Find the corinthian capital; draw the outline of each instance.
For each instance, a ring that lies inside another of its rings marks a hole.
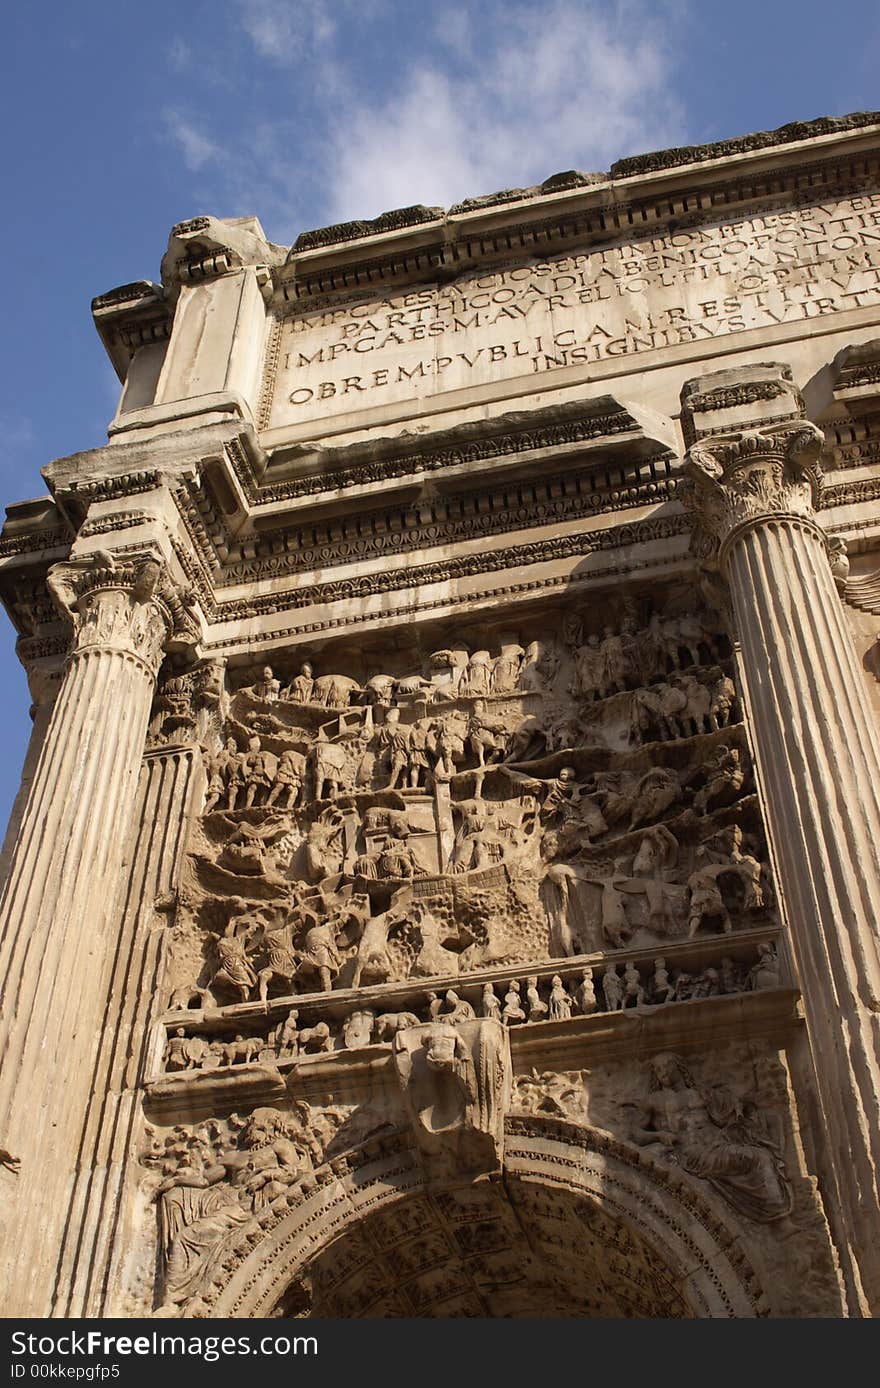
[[[73,622],[74,651],[101,650],[136,656],[154,677],[170,644],[180,647],[196,645],[200,632],[192,611],[192,601],[170,578],[159,553],[151,549],[121,556],[102,551],[61,563],[49,570],[47,587],[59,610]]]
[[[694,548],[701,558],[722,557],[736,535],[747,527],[783,515],[796,516],[814,521],[822,487],[819,459],[824,440],[822,432],[811,422],[799,419],[773,425],[703,438],[689,449],[684,462],[685,483],[681,493],[683,503],[694,519]]]

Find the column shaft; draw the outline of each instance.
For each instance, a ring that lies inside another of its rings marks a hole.
[[[811,523],[785,518],[763,522],[737,537],[728,555],[727,569],[749,691],[754,742],[766,789],[768,822],[776,850],[792,938],[842,1211],[867,1301],[875,1315],[880,1313],[880,937],[880,742],[820,533]]]
[[[49,1315],[52,1290],[68,1212],[113,958],[112,937],[139,771],[166,619],[158,606],[104,569],[97,589],[77,598],[76,641],[43,742],[0,901],[0,977],[4,979],[0,1013],[0,1145],[21,1164],[14,1180],[4,1181],[0,1243],[0,1301],[6,1315]]]

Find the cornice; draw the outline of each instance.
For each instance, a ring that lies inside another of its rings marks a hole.
[[[682,227],[752,204],[792,203],[863,186],[880,172],[878,117],[863,127],[729,156],[720,156],[665,167],[524,201],[502,204],[461,214],[448,213],[433,222],[300,252],[293,250],[285,265],[273,272],[277,301],[298,305],[408,279],[414,282],[455,274],[502,257],[557,253],[566,247],[607,244],[672,225]]]
[[[689,166],[745,154],[751,154],[825,136],[880,126],[880,111],[859,111],[836,117],[820,117],[807,121],[792,122],[780,127],[698,145],[677,147],[622,159],[611,165],[611,177],[623,178],[681,166]]]
[[[149,281],[137,281],[114,289],[94,298],[91,306],[94,323],[109,358],[120,380],[124,381],[132,357],[139,348],[146,345],[167,341],[170,335],[173,318],[173,307],[166,299],[162,287]]]
[[[837,118],[822,118],[708,144],[637,155],[617,161],[607,175],[566,170],[533,188],[506,190],[457,203],[447,211],[421,206],[391,210],[380,217],[302,232],[291,250],[267,242],[256,218],[219,219],[202,214],[173,227],[163,266],[162,287],[142,280],[110,291],[92,301],[97,330],[121,379],[136,348],[168,337],[179,288],[251,267],[265,299],[283,312],[285,305],[329,299],[380,285],[450,276],[515,253],[550,254],[571,245],[607,244],[655,228],[684,225],[749,204],[814,197],[860,185],[879,172],[880,113],[861,112]]]
[[[611,184],[615,181],[685,166],[690,167],[779,148],[792,144],[880,125],[880,112],[856,112],[842,117],[821,117],[807,122],[794,122],[781,127],[699,145],[676,147],[623,158],[616,161],[607,173],[588,173],[572,170],[553,175],[538,185],[506,189],[487,195],[468,198],[447,209],[417,205],[392,210],[372,219],[361,219],[322,227],[299,233],[288,259],[299,253],[372,237],[428,223],[445,221],[447,217],[502,207],[514,203],[534,202],[559,192]]]
[[[54,463],[45,473],[57,497],[14,506],[0,544],[3,595],[11,610],[22,602],[15,584],[39,581],[41,571],[67,553],[73,541],[138,527],[151,514],[137,505],[138,496],[166,487],[180,521],[171,542],[188,580],[198,594],[209,627],[282,613],[348,606],[346,617],[321,613],[317,628],[358,625],[352,606],[364,600],[467,580],[465,594],[437,599],[437,607],[476,601],[478,596],[533,591],[549,582],[545,574],[508,584],[489,583],[490,575],[681,537],[688,529],[678,501],[680,464],[658,421],[641,421],[611,396],[534,411],[519,412],[427,435],[378,439],[345,448],[290,450],[266,467],[251,430],[205,429],[175,435],[158,454],[147,445],[115,445]],[[863,414],[825,422],[825,460],[834,475],[818,502],[822,509],[877,505],[880,477],[866,474],[880,459],[880,415]],[[616,563],[616,576],[654,561],[640,554]],[[710,395],[693,397],[704,408],[728,408],[732,398]],[[402,600],[387,609],[390,620],[415,609]],[[230,511],[230,491],[246,501],[247,513]],[[857,522],[851,517],[832,528],[846,536]],[[601,516],[606,524],[585,528],[580,522]],[[252,587],[269,583],[274,591],[252,594]],[[589,582],[599,582],[599,570],[591,564]]]
[[[502,459],[518,460],[522,455],[579,444],[590,445],[574,460],[580,465],[601,465],[608,450],[625,448],[630,459],[667,450],[671,457],[671,425],[663,436],[662,424],[652,437],[638,417],[611,395],[603,395],[528,411],[507,412],[490,420],[480,420],[414,437],[383,437],[341,448],[321,448],[314,445],[294,450],[277,450],[261,484],[255,490],[247,473],[237,476],[240,484],[251,502],[264,503],[298,499],[393,480],[419,479],[426,473],[440,473],[476,463],[492,462],[494,476]],[[285,465],[298,467],[298,474],[275,479]]]
[[[305,531],[288,528],[255,537],[249,556],[223,560],[225,544],[205,522],[203,489],[197,477],[174,479],[172,490],[187,542],[173,544],[182,568],[197,593],[209,625],[358,600],[588,555],[595,551],[612,551],[686,535],[689,525],[675,498],[679,482],[672,460],[663,456],[644,465],[653,480],[609,487],[617,478],[605,476],[603,490],[588,490],[598,479],[589,477],[570,479],[550,477],[539,483],[524,483],[519,504],[509,505],[510,487],[479,493],[483,506],[450,518],[449,500],[422,502],[422,519],[415,518],[409,530],[402,528],[406,512],[378,509],[351,517],[351,530],[318,549],[304,546]],[[448,544],[452,545],[538,524],[553,532],[563,522],[663,504],[663,514],[566,534],[546,533],[526,542],[424,562],[355,573],[316,582],[309,580],[316,571]],[[47,565],[69,549],[71,534],[59,530],[17,534],[0,540],[7,566],[17,555],[35,568]],[[875,502],[880,496],[880,477],[865,477],[825,486],[819,503],[822,509]],[[123,511],[87,521],[82,533],[102,534],[134,524],[139,512]],[[301,581],[258,596],[223,597],[223,589],[300,575]],[[95,490],[101,497],[125,495],[124,479],[117,477]],[[536,582],[491,588],[492,593],[529,590]],[[134,491],[156,482],[139,472],[131,478]],[[270,552],[286,536],[291,547],[282,554]],[[363,514],[372,519],[373,533],[367,535]],[[388,525],[396,513],[398,526]],[[9,568],[9,582],[17,569]]]
[[[597,550],[614,550],[685,534],[689,524],[682,511],[675,515],[649,518],[617,526],[550,536],[528,542],[487,551],[454,555],[433,562],[352,575],[336,580],[300,584],[269,593],[218,601],[215,589],[198,593],[207,618],[213,624],[269,615],[275,612],[297,610],[339,602],[357,601],[381,594],[450,582],[508,569],[516,569],[554,561],[586,557]]]
[[[0,560],[30,554],[49,553],[56,550],[69,548],[72,538],[70,528],[64,527],[9,535],[0,537]]]
[[[641,464],[585,476],[565,474],[440,498],[423,497],[408,507],[387,506],[301,527],[291,524],[260,533],[234,552],[217,579],[223,586],[396,555],[442,544],[453,544],[605,514],[662,503],[673,497],[677,481],[669,476],[671,460],[662,454]],[[252,555],[244,559],[242,549]]]
[[[544,574],[519,581],[488,583],[462,591],[445,589],[440,597],[429,598],[420,593],[397,603],[387,601],[378,609],[343,610],[334,615],[289,623],[277,628],[263,628],[231,637],[209,638],[204,645],[204,656],[209,657],[247,651],[250,659],[258,652],[268,652],[283,643],[354,632],[365,627],[374,630],[389,628],[409,620],[446,617],[456,612],[477,614],[489,603],[495,609],[512,601],[535,600],[595,592],[598,588],[617,587],[625,577],[627,583],[650,583],[690,575],[696,583],[698,575],[684,538],[676,553],[636,558],[628,556],[624,570],[619,561],[591,568],[588,574],[579,575],[571,571],[561,574]]]

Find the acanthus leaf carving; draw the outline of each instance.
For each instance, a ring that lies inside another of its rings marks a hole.
[[[52,567],[47,577],[47,588],[57,608],[73,624],[75,653],[91,650],[113,651],[140,658],[154,678],[167,649],[191,649],[200,638],[200,628],[193,610],[195,602],[193,595],[171,579],[158,552],[151,549],[117,555],[105,550],[68,560]]]
[[[720,561],[735,536],[748,525],[781,515],[797,516],[815,524],[815,513],[821,506],[822,476],[819,460],[825,437],[818,427],[803,419],[786,423],[704,438],[691,446],[684,463],[685,480],[679,495],[695,523],[694,550],[703,561],[717,555]]]

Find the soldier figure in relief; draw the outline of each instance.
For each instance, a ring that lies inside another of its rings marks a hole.
[[[605,625],[601,647],[601,656],[602,662],[600,691],[603,697],[624,691],[627,686],[628,667],[622,639],[611,626]]]
[[[257,981],[257,976],[251,964],[246,945],[248,930],[242,938],[236,934],[236,928],[242,917],[233,917],[222,935],[214,935],[219,964],[211,979],[212,990],[217,983],[224,984],[238,993],[241,1002],[247,1002]]]
[[[597,800],[592,796],[587,796],[578,782],[575,767],[565,766],[560,769],[557,778],[549,783],[549,789],[541,808],[541,818],[547,822],[556,822],[559,826],[580,831],[588,841],[606,832],[608,827]]]
[[[272,927],[266,925],[263,929],[263,942],[268,962],[260,971],[258,976],[260,1001],[266,1003],[268,995],[268,989],[273,980],[277,978],[290,989],[300,961],[293,947],[293,928],[289,921]]]
[[[622,1010],[632,1006],[641,1006],[645,1000],[645,991],[637,968],[631,960],[625,966],[624,973]]]
[[[582,979],[575,992],[575,1000],[581,1015],[589,1015],[595,1012],[597,1008],[597,1003],[593,978],[593,969],[587,965],[582,972]]]
[[[778,958],[774,946],[768,942],[763,942],[758,945],[758,961],[748,970],[748,986],[755,990],[761,990],[780,987],[782,982],[781,972]]]
[[[234,738],[229,738],[226,743],[225,766],[226,796],[226,809],[232,811],[236,809],[239,794],[245,787],[245,770],[247,754],[239,752],[237,743]]]
[[[407,752],[407,763],[409,787],[414,789],[427,786],[430,772],[430,764],[428,758],[428,726],[418,722],[409,729]]]
[[[745,772],[742,766],[741,754],[737,746],[721,745],[715,749],[707,760],[705,771],[705,784],[696,794],[693,801],[694,809],[701,814],[722,805],[730,803],[737,798],[745,780]]]
[[[459,692],[473,698],[482,698],[490,694],[492,681],[492,666],[489,651],[480,650],[475,652],[471,657],[466,671],[459,686]]]
[[[276,702],[280,694],[280,681],[274,677],[271,665],[263,667],[261,679],[252,687],[252,694],[254,698],[266,702]]]
[[[314,764],[315,792],[316,799],[335,799],[342,791],[347,762],[345,747],[339,742],[332,742],[321,736],[312,749]]]
[[[526,1000],[528,1007],[528,1022],[535,1022],[544,1020],[548,1010],[548,1006],[539,996],[537,976],[529,976],[526,980]]]
[[[282,753],[266,803],[267,808],[273,806],[283,794],[286,798],[284,808],[292,808],[297,805],[303,790],[307,763],[305,755],[290,748]]]
[[[447,990],[444,999],[446,1010],[440,1014],[439,1020],[450,1025],[455,1025],[461,1022],[473,1019],[476,1015],[473,1006],[461,997],[453,990]]]
[[[551,982],[551,990],[549,1000],[548,1019],[553,1021],[570,1020],[572,1009],[571,1000],[559,975],[553,975]]]
[[[680,777],[675,771],[668,768],[657,766],[648,771],[639,781],[633,793],[630,826],[631,830],[658,818],[679,799],[682,789]]]
[[[385,722],[376,732],[375,740],[389,766],[389,778],[386,784],[388,789],[396,789],[401,782],[405,787],[409,768],[409,730],[400,726],[400,712],[396,707],[387,710]]]
[[[481,1016],[499,1021],[501,1020],[501,1007],[499,1003],[492,984],[487,982],[483,987],[481,1002]]]
[[[249,750],[245,765],[245,773],[247,786],[245,800],[245,809],[250,808],[254,805],[258,792],[269,792],[274,778],[275,760],[272,754],[262,751],[260,739],[253,736],[249,741]]]
[[[605,971],[602,981],[602,986],[607,1012],[622,1010],[624,997],[623,984],[618,974],[616,964],[610,962]]]
[[[526,1016],[521,1003],[519,983],[514,980],[509,983],[501,1015],[502,1022],[507,1026],[520,1022],[526,1022]]]
[[[601,692],[604,687],[604,665],[602,652],[599,643],[599,637],[594,633],[587,638],[587,643],[576,650],[574,659],[575,669],[575,683],[572,688],[572,693],[588,700],[595,700],[601,696]]]
[[[300,971],[304,968],[308,971],[317,974],[321,992],[328,992],[332,990],[333,981],[338,973],[342,962],[332,927],[327,923],[319,923],[307,931],[302,952]]]
[[[517,645],[511,645],[505,647],[501,654],[496,658],[492,669],[491,680],[491,689],[494,694],[503,694],[515,691],[518,686],[519,675],[524,653],[523,649]]]
[[[487,761],[492,762],[500,760],[505,753],[507,742],[507,731],[499,720],[487,716],[485,712],[485,701],[481,698],[476,698],[467,726],[468,740],[481,768]]]
[[[300,672],[291,682],[285,693],[284,697],[296,703],[305,704],[311,702],[314,689],[314,674],[313,667],[310,662],[304,662],[301,667]]]
[[[687,883],[690,899],[688,925],[688,937],[693,938],[704,923],[711,922],[719,923],[726,934],[732,930],[732,922],[722,894],[719,878],[724,869],[723,865],[715,863],[706,863],[704,850],[698,850],[698,863],[703,856],[703,861],[690,876]]]
[[[674,993],[674,988],[670,980],[664,957],[657,957],[654,961],[654,972],[651,985],[651,996],[654,1003],[660,1005],[670,1001]]]
[[[225,791],[225,783],[224,774],[226,763],[225,754],[221,753],[206,762],[207,782],[203,813],[208,814],[212,812],[220,801]]]
[[[716,730],[726,727],[730,724],[736,699],[736,688],[732,680],[726,675],[722,674],[714,683],[711,690],[710,707],[710,717],[712,724]]]

